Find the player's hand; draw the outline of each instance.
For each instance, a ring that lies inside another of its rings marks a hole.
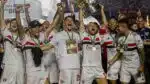
[[[108,60],[108,64],[112,65],[114,62],[114,60],[112,59],[110,60]]]
[[[16,4],[16,12],[20,12],[22,9],[23,5],[19,4]]]
[[[65,8],[65,4],[63,3],[58,3],[57,6],[57,10],[60,14],[61,13],[63,12]]]
[[[138,70],[141,72],[144,72],[144,65],[141,65]]]
[[[83,9],[85,6],[84,2],[80,2],[82,3],[78,4],[79,9]]]
[[[61,5],[64,9],[66,6],[67,5],[63,2],[61,2]]]
[[[103,11],[104,8],[104,5],[100,4],[99,5]]]
[[[65,8],[66,4],[65,6],[65,3],[61,2],[62,3],[58,3],[57,6],[57,7],[61,7]]]

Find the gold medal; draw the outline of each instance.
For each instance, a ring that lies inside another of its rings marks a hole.
[[[77,53],[77,46],[76,41],[72,40],[67,40],[66,42],[67,52],[68,54],[72,54]]]
[[[70,48],[73,48],[74,46],[74,44],[70,44]]]
[[[124,51],[123,47],[121,50],[120,48],[120,52],[123,53]]]

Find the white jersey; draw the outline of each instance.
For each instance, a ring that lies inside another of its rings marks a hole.
[[[23,41],[22,40],[22,44],[24,47],[23,51],[25,58],[26,56],[26,67],[27,73],[30,72],[41,70],[41,66],[37,67],[35,67],[34,60],[33,59],[33,55],[32,57],[33,53],[32,55],[31,48],[32,48],[36,46],[38,45],[36,44],[40,41],[36,40],[33,41],[33,39],[31,39],[31,37],[27,35],[25,35],[25,37]],[[41,41],[39,44],[42,45]],[[36,42],[35,43],[35,41],[36,41]]]
[[[53,49],[47,50],[48,51],[43,51],[43,62],[41,62],[45,65],[43,66],[49,66],[54,62],[56,62],[55,51],[54,47]],[[50,35],[49,35],[47,40],[48,40],[46,43],[45,40],[46,42],[45,36],[43,32],[41,32],[40,35],[40,41],[44,43],[45,44],[48,42],[50,42],[53,37],[55,33],[53,32],[52,31]]]
[[[7,64],[10,65],[20,65],[21,68],[23,65],[23,56],[21,50],[21,43],[18,36],[14,35],[12,35],[12,34],[9,30],[5,29],[3,32],[4,40],[4,48],[5,50],[4,55],[3,62],[6,66]],[[16,47],[13,43],[14,43],[15,40],[17,43]]]
[[[102,66],[101,53],[101,39],[99,34],[95,35],[97,36],[92,36],[85,32],[83,33],[81,33],[81,37],[83,46],[83,59],[82,66]],[[92,44],[92,39],[94,42],[94,44]]]
[[[79,39],[79,35],[78,34],[74,32],[69,32],[68,35],[66,31],[62,31],[60,32],[55,34],[50,43],[55,46],[56,52],[56,59],[58,60],[58,64],[60,69],[67,69],[76,68],[80,68],[80,58],[78,53],[78,49],[76,49],[77,52],[76,53],[72,53],[72,54],[68,52],[67,47],[67,40],[70,40],[69,36],[70,37],[75,41],[75,44],[77,47]]]
[[[124,44],[123,47],[124,51],[123,51],[122,66],[125,67],[132,67],[136,68],[140,66],[140,60],[138,50],[139,48],[143,48],[143,42],[141,38],[137,33],[131,32],[130,32],[128,36],[127,35],[127,39],[125,36],[120,37],[118,41],[118,45],[119,43],[118,48],[121,49],[119,47],[123,44]]]
[[[115,56],[117,52],[116,49],[116,43],[117,45],[116,40],[116,34],[106,33],[108,34],[105,34],[103,39],[104,43],[105,47],[106,45],[107,51],[107,59],[110,60]]]

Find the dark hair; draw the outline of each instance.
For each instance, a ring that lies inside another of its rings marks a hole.
[[[36,20],[32,21],[29,23],[30,28],[34,28],[38,26],[41,26],[40,22]]]
[[[16,21],[16,18],[14,18],[9,20],[11,21],[9,22]]]
[[[67,16],[63,19],[65,20],[69,18],[72,18],[70,19],[74,20],[73,17],[74,16]]]
[[[89,22],[95,24],[98,29],[101,27],[97,24],[99,23],[93,22]]]

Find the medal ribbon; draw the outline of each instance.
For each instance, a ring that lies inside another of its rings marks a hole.
[[[111,32],[110,35],[113,41],[113,45],[115,45],[116,41],[116,36],[118,35],[115,34],[114,38]]]
[[[95,40],[96,36],[95,34],[93,39],[91,35],[89,35],[93,46],[95,46]]]
[[[12,41],[14,46],[16,47],[16,45],[17,47],[16,42],[19,36],[17,35],[16,39],[12,33],[11,32],[12,36]]]
[[[129,35],[125,37],[125,39],[121,45],[121,48],[123,48],[125,43],[131,32],[128,34]]]
[[[67,34],[70,40],[73,40],[73,32],[71,32],[72,34],[72,36],[69,35],[69,32],[67,32]]]

